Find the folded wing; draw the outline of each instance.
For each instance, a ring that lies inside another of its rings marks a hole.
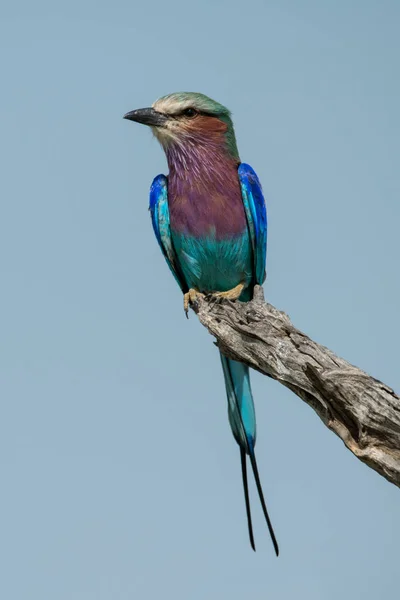
[[[162,251],[167,263],[177,282],[184,293],[188,292],[188,287],[179,265],[171,237],[169,209],[168,202],[168,179],[163,175],[158,175],[153,181],[150,191],[150,203],[149,208],[151,215],[153,229],[160,247]]]
[[[238,172],[244,206],[252,244],[254,261],[254,283],[260,285],[264,282],[266,274],[267,225],[267,216],[265,202],[260,182],[254,170],[248,164],[242,163],[238,167]]]

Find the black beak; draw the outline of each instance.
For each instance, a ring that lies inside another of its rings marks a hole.
[[[143,124],[154,127],[163,127],[166,123],[168,119],[165,115],[161,113],[156,111],[152,108],[145,108],[131,111],[125,114],[123,118]]]

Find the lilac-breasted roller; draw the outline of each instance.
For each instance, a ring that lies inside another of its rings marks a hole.
[[[231,115],[228,109],[202,93],[173,93],[159,99],[149,108],[135,110],[126,114],[124,118],[150,126],[165,151],[169,169],[169,176],[159,175],[154,179],[150,192],[150,210],[154,232],[167,263],[184,295],[184,306],[186,313],[190,302],[195,302],[198,295],[208,295],[235,300],[247,301],[251,299],[254,285],[263,283],[265,278],[267,230],[266,208],[261,186],[256,174],[250,166],[240,162]],[[267,510],[259,477],[255,454],[256,420],[248,367],[221,354],[228,404],[229,421],[234,437],[240,448],[242,474],[250,543],[255,551],[248,490],[246,456],[250,459],[261,503],[276,554],[279,550]]]

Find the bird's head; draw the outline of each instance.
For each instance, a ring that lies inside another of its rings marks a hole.
[[[149,108],[134,110],[126,114],[124,118],[150,126],[153,132],[167,153],[172,148],[180,148],[184,151],[191,146],[213,147],[217,146],[222,148],[233,158],[239,159],[234,130],[230,112],[227,108],[201,93],[185,92],[178,92],[160,98]]]

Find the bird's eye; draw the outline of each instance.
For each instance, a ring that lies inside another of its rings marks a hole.
[[[183,111],[183,115],[187,117],[192,118],[196,116],[197,115],[197,111],[193,108],[189,107]]]

